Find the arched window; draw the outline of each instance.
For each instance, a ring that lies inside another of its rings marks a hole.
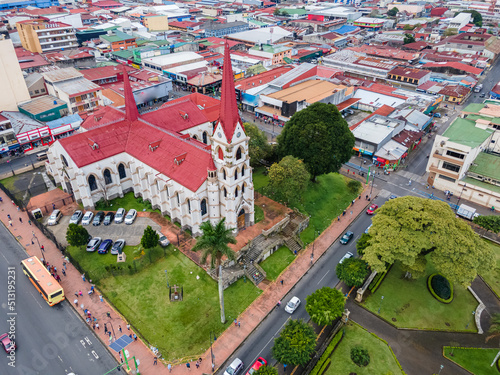
[[[224,197],[227,198],[227,191],[225,187],[223,190]]]
[[[235,192],[235,197],[238,197],[238,187],[236,187]]]
[[[236,160],[240,160],[242,157],[242,149],[240,146],[237,150],[236,155]]]
[[[242,194],[246,193],[245,192],[245,185],[242,185]]]
[[[61,159],[62,159],[63,163],[67,168],[69,165],[67,161],[67,160],[64,155],[61,155]]]
[[[158,180],[155,180],[156,190],[158,193],[160,191],[159,184]]]
[[[180,204],[180,200],[179,193],[176,194],[177,201],[177,205],[179,208]]]
[[[191,208],[190,201],[191,200],[187,199],[188,213],[191,214]]]
[[[203,199],[201,202],[201,215],[203,216],[207,214],[207,203],[206,199]]]
[[[236,169],[235,174],[235,176],[234,177],[236,181],[238,178],[238,172]]]
[[[119,177],[121,179],[123,179],[127,177],[126,172],[125,166],[122,162],[118,167]]]
[[[223,149],[219,147],[218,150],[218,157],[221,161],[222,160],[224,159],[224,155],[222,150]]]
[[[167,198],[169,198],[169,193],[168,186],[165,186],[165,187]]]
[[[197,135],[193,135],[193,139],[198,140],[198,139]]]
[[[208,135],[206,131],[202,134],[203,143],[208,144]]]
[[[226,172],[224,168],[223,171],[223,179],[226,180]]]
[[[111,184],[112,182],[111,174],[109,169],[105,169],[103,173],[104,179],[106,185]]]
[[[241,172],[241,176],[244,176],[245,174],[245,167],[243,164]]]
[[[90,175],[88,178],[88,183],[91,191],[93,191],[97,189],[96,179],[94,175]]]

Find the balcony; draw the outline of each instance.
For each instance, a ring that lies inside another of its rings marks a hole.
[[[448,157],[442,155],[438,153],[435,153],[431,156],[437,159],[441,160],[457,165],[462,166],[464,165],[464,161],[459,159]]]
[[[77,41],[76,37],[72,36],[74,37],[62,38],[64,39],[50,39],[52,40],[39,39],[39,41],[40,45],[44,45],[51,44],[60,43],[75,42]]]
[[[430,172],[432,172],[446,176],[457,180],[459,179],[459,174],[457,173],[446,170],[440,169],[434,166],[430,166],[429,169]]]

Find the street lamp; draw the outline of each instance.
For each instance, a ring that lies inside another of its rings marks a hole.
[[[116,342],[116,337],[113,325],[112,324],[110,320],[108,323],[111,327],[113,332],[114,341],[115,340]]]
[[[165,269],[164,271],[166,276],[167,282],[167,287],[169,288],[168,272],[166,269]]]
[[[381,296],[381,299],[378,311],[378,314],[380,314],[382,302],[383,302],[384,296]]]
[[[473,316],[472,320],[473,320],[475,315],[475,311],[472,311],[472,316]],[[470,322],[471,321],[469,321],[466,326],[466,329],[468,329]]]
[[[459,198],[458,198],[455,210],[455,214],[457,212],[459,205],[460,200],[464,190],[466,188],[466,184],[465,183],[461,191]]]
[[[33,237],[35,240],[36,238],[36,240],[38,244],[41,255],[41,259],[45,259],[45,258],[41,249],[41,247],[39,241],[34,232],[33,230],[32,233],[33,236],[31,240],[32,245],[34,245]]]
[[[440,371],[439,369],[438,375],[440,375],[441,372],[444,367],[443,365],[440,365]]]
[[[214,332],[210,331],[210,342],[211,358],[212,372],[214,368],[214,360],[215,358],[213,352],[212,345],[217,339]],[[212,339],[212,333],[213,335],[213,342]]]

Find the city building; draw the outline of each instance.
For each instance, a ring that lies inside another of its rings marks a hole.
[[[221,37],[227,35],[245,31],[249,30],[249,23],[240,21],[236,21],[234,22],[223,23],[221,24],[213,23],[205,26],[204,33],[205,37]]]
[[[43,53],[58,50],[78,47],[78,45],[73,26],[65,23],[53,21],[49,21],[46,19],[31,19],[28,20],[17,22],[16,25],[22,45],[25,49],[32,52]]]
[[[11,39],[0,40],[0,86],[4,94],[0,96],[0,111],[17,111],[17,103],[30,100],[30,95],[25,82],[23,76]]]
[[[67,103],[51,95],[44,95],[22,103],[17,104],[20,112],[32,118],[41,122],[46,122],[58,119],[68,114],[68,107]]]
[[[267,58],[271,60],[271,65],[276,65],[284,63],[285,59],[286,58],[290,59],[292,56],[292,48],[284,45],[270,45],[264,44],[266,45],[255,46],[249,49],[248,53],[251,55]]]
[[[120,31],[118,30],[110,30],[105,34],[99,36],[100,40],[105,44],[106,44],[111,51],[127,50],[133,48],[137,47],[136,41],[136,37]]]
[[[388,21],[385,19],[366,17],[361,17],[353,21],[353,26],[362,28],[363,29],[371,31],[376,31],[380,30],[384,27],[384,23]]]
[[[387,73],[387,78],[402,84],[413,86],[417,86],[429,80],[431,76],[431,71],[416,68],[406,67],[396,67]]]
[[[450,20],[448,24],[448,28],[452,29],[456,29],[457,31],[461,29],[469,23],[472,17],[473,16],[469,13],[460,13]]]

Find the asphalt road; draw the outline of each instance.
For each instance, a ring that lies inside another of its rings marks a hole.
[[[3,225],[0,224],[0,241],[2,245],[0,252],[0,303],[1,309],[0,334],[8,331],[10,326],[9,319],[15,318],[15,330],[17,349],[12,368],[11,362],[5,353],[0,353],[0,375],[21,375],[48,374],[55,375],[73,373],[77,375],[90,374],[103,374],[115,367],[117,363],[89,328],[76,314],[67,300],[50,308],[21,270],[20,261],[28,256],[24,250]],[[15,267],[15,315],[8,315],[7,304],[8,267]],[[120,373],[115,370],[111,374]]]
[[[15,170],[29,166],[33,163],[37,162],[36,154],[29,154],[27,155],[22,155],[13,157],[9,157],[0,159],[0,175],[5,173],[12,172],[12,170],[17,171]],[[43,149],[40,149],[40,153],[44,151]]]
[[[319,261],[314,264],[311,268],[282,301],[281,308],[275,308],[268,316],[244,342],[241,347],[236,350],[227,362],[228,366],[234,358],[239,358],[245,363],[244,375],[260,355],[268,361],[272,359],[271,349],[274,343],[274,338],[278,337],[279,333],[289,318],[310,320],[305,308],[305,298],[316,290],[325,286],[334,287],[339,281],[336,275],[335,268],[341,258],[349,251],[356,255],[356,249],[355,245],[357,241],[371,223],[371,217],[363,213],[349,226],[348,230],[354,231],[354,238],[346,245],[342,245],[337,241],[332,244]],[[286,304],[293,296],[297,296],[302,302],[295,312],[291,315],[285,312],[284,308]],[[373,201],[380,206],[386,201],[384,198],[378,198]],[[220,369],[221,374],[224,369]]]

